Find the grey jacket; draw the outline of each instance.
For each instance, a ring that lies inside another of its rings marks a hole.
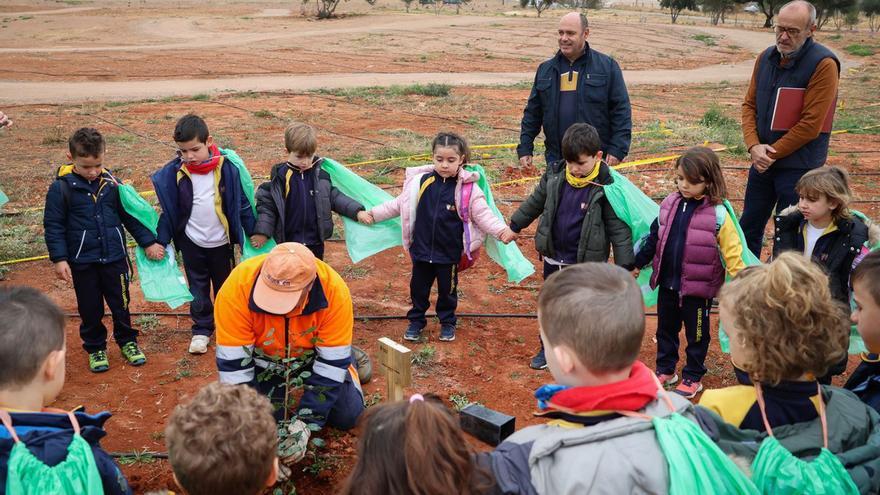
[[[652,423],[644,419],[621,417],[583,428],[568,428],[547,424],[528,427],[515,433],[491,452],[477,455],[477,462],[492,472],[496,482],[495,494],[581,495],[586,494],[664,494],[668,492],[669,483],[667,462],[658,442]],[[675,394],[669,394],[678,412],[688,419],[695,420],[692,403]],[[650,416],[667,416],[670,412],[664,400],[657,399],[641,411]]]
[[[613,244],[615,264],[629,268],[635,260],[631,231],[628,225],[617,216],[606,197],[604,192],[600,187],[591,197],[584,220],[577,251],[577,262],[607,262]],[[511,227],[516,233],[525,228],[541,215],[535,238],[536,249],[543,256],[555,258],[554,242],[552,233],[560,197],[560,192],[565,182],[565,161],[563,160],[548,166],[536,188],[511,217]],[[603,163],[595,182],[602,185],[614,183],[609,168]]]
[[[256,192],[256,197],[258,217],[253,233],[273,238],[279,243],[284,242],[285,227],[284,223],[286,202],[284,194],[286,177],[287,163],[282,163],[274,165],[270,174],[270,180],[260,185]],[[314,196],[318,220],[320,238],[323,242],[333,235],[333,224],[331,211],[347,217],[353,220],[357,220],[357,213],[365,209],[363,205],[343,193],[333,186],[330,175],[320,168],[324,160],[320,159],[313,169],[315,176],[316,190]]]

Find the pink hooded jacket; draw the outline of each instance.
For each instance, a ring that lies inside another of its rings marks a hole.
[[[471,228],[469,252],[473,253],[480,248],[487,233],[498,239],[507,227],[506,223],[492,212],[487,203],[483,192],[476,183],[479,179],[479,175],[461,168],[458,173],[455,194],[456,209],[461,212],[462,184],[473,182],[469,206],[470,222],[465,224],[465,229]],[[408,251],[411,244],[416,214],[417,200],[421,177],[433,171],[433,164],[407,168],[405,172],[405,178],[402,191],[396,198],[375,207],[369,210],[377,223],[397,216],[401,217],[403,243],[404,249]],[[468,233],[465,233],[463,243],[465,245]]]

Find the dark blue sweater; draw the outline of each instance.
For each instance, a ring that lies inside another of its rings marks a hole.
[[[581,188],[575,188],[564,181],[560,191],[560,197],[553,226],[553,239],[555,251],[555,260],[565,264],[576,264],[579,244],[582,235],[584,219],[595,187],[591,185]]]
[[[287,187],[287,194],[285,200],[284,223],[286,240],[297,242],[307,245],[322,244],[321,236],[319,230],[317,209],[314,197],[316,193],[315,166],[303,172],[288,166],[292,171]]]
[[[413,261],[446,264],[458,264],[463,251],[463,223],[456,208],[455,193],[457,182],[456,177],[444,178],[435,172],[423,176],[420,185],[422,191],[417,201],[416,216],[410,253]]]

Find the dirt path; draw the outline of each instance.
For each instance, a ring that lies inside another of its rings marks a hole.
[[[0,104],[72,103],[85,101],[132,100],[232,91],[260,91],[305,90],[434,83],[457,85],[482,85],[511,84],[530,81],[535,75],[531,72],[438,72],[404,73],[369,72],[335,73],[330,77],[324,74],[250,76],[203,79],[162,79],[130,81],[44,82],[0,81]],[[379,15],[369,23],[360,22],[329,28],[267,33],[242,33],[213,36],[207,31],[194,31],[185,19],[148,20],[150,32],[171,38],[189,38],[183,41],[145,45],[74,47],[0,48],[0,53],[34,53],[125,51],[134,52],[198,48],[203,49],[312,37],[343,37],[359,33],[397,31],[424,33],[447,26],[479,26],[498,21],[495,17],[468,16],[464,17]],[[628,85],[742,82],[749,79],[753,66],[753,59],[735,64],[708,65],[692,69],[624,70],[624,76]],[[712,35],[751,53],[758,53],[773,42],[773,36],[768,33],[708,26],[664,26],[669,29]],[[844,61],[846,67],[856,65],[850,61]]]

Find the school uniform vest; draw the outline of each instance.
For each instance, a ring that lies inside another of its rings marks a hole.
[[[770,144],[781,138],[787,131],[771,131],[771,125],[778,89],[782,87],[806,88],[819,63],[826,58],[832,58],[837,64],[839,73],[840,63],[836,56],[826,47],[813,41],[813,38],[808,38],[802,48],[784,66],[780,66],[781,55],[775,46],[767,48],[761,56],[757,74],[756,113],[757,131],[761,143]],[[810,169],[822,166],[826,162],[829,145],[830,133],[821,133],[817,138],[798,149],[790,155],[779,159],[774,163],[773,168]]]

